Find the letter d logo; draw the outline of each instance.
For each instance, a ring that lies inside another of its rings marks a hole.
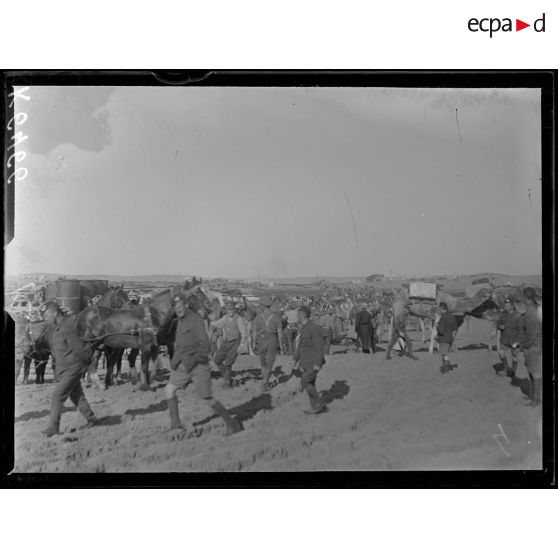
[[[543,13],[541,18],[535,20],[533,27],[536,32],[545,32],[545,13]],[[540,27],[539,29],[539,25],[540,23]]]

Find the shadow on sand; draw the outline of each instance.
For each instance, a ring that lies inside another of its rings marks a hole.
[[[158,403],[152,404],[145,408],[133,409],[126,410],[124,414],[132,416],[137,416],[149,414],[157,412],[166,411],[167,409],[167,403],[165,398]]]
[[[462,351],[487,350],[490,349],[489,345],[488,345],[484,343],[478,343],[476,344],[470,344],[463,347],[459,347],[457,350]]]
[[[325,404],[328,404],[335,400],[342,399],[348,395],[350,388],[346,380],[336,380],[329,389],[320,392],[320,396],[322,400]]]
[[[50,410],[44,410],[42,411],[31,411],[24,414],[20,416],[15,418],[14,423],[37,419],[46,417],[50,415]],[[69,412],[73,412],[71,411],[77,412],[77,409],[75,407],[71,407],[65,406],[62,411],[64,413]]]

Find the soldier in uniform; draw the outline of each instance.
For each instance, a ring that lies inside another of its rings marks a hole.
[[[335,321],[335,310],[333,306],[329,306],[326,312],[319,320],[319,324],[322,328],[322,337],[324,353],[324,358],[327,362],[329,357],[331,344],[333,336],[334,325]]]
[[[315,386],[317,375],[325,362],[322,335],[322,327],[315,324],[311,321],[311,312],[310,308],[306,306],[302,306],[298,312],[298,318],[301,325],[299,335],[299,343],[293,359],[293,369],[298,369],[302,372],[301,381],[301,386],[307,393],[310,400],[311,407],[310,414],[317,414],[326,410],[326,406],[321,400]]]
[[[223,334],[223,340],[216,353],[214,359],[215,364],[219,367],[224,381],[224,387],[231,387],[231,381],[232,367],[238,355],[238,352],[241,345],[248,344],[247,333],[244,321],[236,312],[235,305],[231,302],[225,303],[226,315],[219,319],[211,322],[211,327],[222,330]]]
[[[511,299],[505,299],[503,312],[501,313],[497,323],[497,328],[500,332],[500,340],[499,355],[503,368],[497,375],[501,376],[507,375],[513,379],[516,375],[518,365],[519,347],[522,325],[522,315],[515,309]],[[506,355],[508,350],[511,352],[511,367],[509,366]]]
[[[171,429],[181,429],[176,391],[185,388],[193,381],[197,396],[205,402],[213,412],[217,413],[225,422],[227,429],[227,435],[240,431],[242,427],[229,413],[222,404],[212,396],[211,383],[211,372],[208,364],[209,360],[210,345],[203,318],[189,308],[185,295],[174,296],[174,308],[178,318],[174,353],[171,363],[171,375],[165,391],[171,423]]]
[[[298,316],[295,302],[290,302],[289,307],[285,314],[286,314],[287,324],[284,330],[284,336],[286,343],[286,350],[289,355],[294,355],[294,340],[298,331]]]
[[[269,297],[264,297],[259,301],[264,308],[263,312],[254,319],[253,328],[256,339],[256,347],[260,359],[262,375],[262,391],[265,392],[269,390],[268,384],[270,376],[276,358],[278,347],[283,353],[282,340],[282,323],[280,317],[271,310],[272,302]]]
[[[414,360],[418,360],[418,358],[413,354],[412,343],[406,331],[406,327],[408,316],[408,308],[406,304],[394,313],[393,322],[393,328],[391,338],[386,351],[386,360],[391,360],[391,352],[397,341],[400,337],[405,341],[408,357]]]
[[[536,296],[535,289],[528,287],[524,289],[525,306],[526,308],[523,320],[520,343],[525,355],[525,363],[531,382],[528,396],[529,400],[527,405],[534,407],[540,406],[542,399],[542,316]]]
[[[360,311],[356,314],[355,321],[355,332],[362,348],[362,352],[368,354],[370,353],[370,349],[373,331],[372,315],[367,311],[368,306],[366,303],[362,303]]]
[[[51,396],[50,415],[50,421],[45,433],[49,437],[59,434],[59,428],[64,402],[69,398],[86,419],[88,427],[93,426],[99,421],[91,409],[82,390],[81,379],[88,367],[93,353],[92,348],[81,340],[75,329],[72,317],[64,316],[58,304],[53,300],[42,307],[44,319],[54,326],[51,338],[51,353],[56,362],[56,369],[59,380],[55,385]]]
[[[436,340],[439,344],[439,349],[442,359],[442,365],[441,372],[444,374],[450,372],[452,367],[449,358],[449,353],[454,340],[455,332],[458,328],[458,325],[454,315],[449,311],[447,303],[442,301],[439,305],[439,309],[441,314],[440,320],[436,326],[437,334]]]

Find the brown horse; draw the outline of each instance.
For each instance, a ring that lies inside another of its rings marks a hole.
[[[142,391],[149,389],[149,360],[155,360],[158,350],[158,331],[168,331],[174,315],[173,300],[174,291],[168,289],[155,295],[151,301],[135,308],[121,309],[113,309],[101,306],[91,306],[82,311],[78,316],[76,322],[76,327],[78,334],[84,342],[90,343],[97,347],[101,345],[115,349],[131,348],[140,350],[142,365],[140,375],[140,383]],[[202,313],[207,313],[209,306],[209,301],[202,285],[197,285],[185,293],[193,310]],[[111,379],[110,375],[108,371],[104,387],[109,387]],[[138,379],[133,377],[134,383]]]
[[[35,384],[43,384],[47,363],[51,355],[50,346],[50,336],[52,332],[52,328],[46,321],[35,322],[31,322],[24,318],[16,317],[15,324],[15,379],[16,383],[23,364],[24,369],[23,384],[27,384],[29,380],[29,374],[32,361],[35,367],[36,378]],[[55,366],[53,360],[52,367],[56,378]]]

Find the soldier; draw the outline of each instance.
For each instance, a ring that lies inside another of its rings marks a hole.
[[[307,413],[316,414],[326,411],[326,406],[321,400],[315,386],[317,375],[325,362],[322,338],[322,328],[311,321],[311,312],[310,308],[306,306],[302,306],[298,312],[298,317],[300,325],[299,342],[293,361],[293,369],[298,369],[302,371],[301,382],[301,386],[307,393],[310,400],[311,408]]]
[[[289,302],[289,308],[286,312],[287,325],[284,331],[284,338],[285,338],[287,347],[286,348],[287,354],[294,355],[294,339],[298,331],[298,316],[295,302]]]
[[[497,323],[497,328],[500,332],[500,338],[499,355],[503,368],[498,374],[500,377],[506,375],[514,379],[516,375],[518,365],[519,347],[522,325],[522,318],[521,313],[516,310],[511,300],[507,298],[504,303],[503,313],[501,313]],[[510,367],[507,360],[506,354],[509,349],[511,356],[512,366]]]
[[[386,360],[391,360],[391,352],[395,344],[400,337],[405,341],[408,357],[414,360],[418,360],[418,358],[413,354],[412,343],[406,331],[406,325],[408,317],[408,305],[406,304],[394,312],[393,323],[393,328],[391,338],[386,351]]]
[[[89,405],[82,390],[81,379],[89,364],[93,353],[92,348],[80,339],[73,324],[73,317],[65,317],[56,301],[51,301],[42,307],[43,315],[46,321],[53,325],[53,330],[51,338],[51,353],[56,362],[57,375],[59,379],[54,388],[51,396],[50,415],[50,421],[45,433],[48,438],[60,433],[59,428],[64,402],[69,398],[86,419],[88,428],[99,422]]]
[[[365,303],[361,303],[361,310],[356,314],[355,321],[355,332],[362,348],[362,352],[368,354],[370,353],[370,349],[373,332],[372,315],[367,311],[368,305]]]
[[[211,388],[211,372],[208,364],[209,360],[210,345],[203,318],[189,308],[185,295],[174,296],[174,308],[178,318],[174,353],[171,363],[171,375],[165,391],[171,423],[171,429],[181,429],[176,390],[186,388],[192,381],[195,386],[197,396],[201,399],[216,413],[224,420],[227,428],[226,436],[242,430],[242,426],[234,419],[220,402],[213,398]]]
[[[330,305],[327,309],[326,313],[319,318],[319,324],[322,328],[322,337],[324,352],[324,358],[326,362],[328,362],[330,351],[331,344],[333,337],[333,332],[335,320],[335,311],[334,307]]]
[[[523,319],[520,343],[525,355],[525,363],[530,379],[530,385],[527,405],[534,407],[540,406],[542,399],[542,316],[536,296],[535,290],[528,286],[524,291],[525,303],[526,311]]]
[[[439,349],[442,359],[442,365],[441,370],[442,374],[448,373],[452,367],[449,358],[449,354],[451,346],[454,340],[455,331],[457,330],[458,326],[454,315],[449,311],[447,303],[442,301],[439,305],[439,309],[441,314],[440,320],[436,326],[437,334],[436,340],[439,344]]]
[[[254,319],[253,328],[255,332],[256,342],[256,346],[260,360],[262,375],[262,391],[265,392],[269,390],[268,384],[270,376],[276,358],[278,347],[283,353],[282,340],[282,323],[280,318],[271,310],[272,302],[269,297],[264,297],[259,301],[264,308],[263,312]]]
[[[211,322],[211,327],[223,330],[223,340],[216,353],[214,358],[215,364],[219,367],[224,381],[223,385],[227,388],[231,387],[231,381],[232,367],[237,357],[240,346],[248,342],[246,329],[244,321],[236,312],[235,305],[231,302],[225,303],[226,315],[218,320]]]

